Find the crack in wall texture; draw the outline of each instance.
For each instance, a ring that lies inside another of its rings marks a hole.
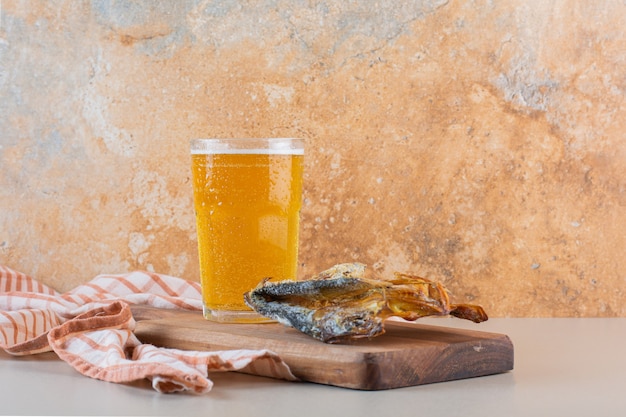
[[[300,256],[300,278],[341,262],[363,261],[375,273],[410,272],[444,282],[458,302],[481,303],[492,316],[626,316],[626,4],[622,1],[563,0],[443,1],[176,1],[1,1],[0,33],[0,262],[64,291],[99,274],[145,269],[196,280],[198,272],[188,150],[189,138],[295,136],[308,140]]]

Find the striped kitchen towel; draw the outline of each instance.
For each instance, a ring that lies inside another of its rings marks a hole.
[[[201,310],[201,291],[197,283],[165,275],[147,272],[135,272],[119,275],[99,275],[89,282],[62,294],[24,274],[0,264],[0,348],[13,355],[26,355],[52,351],[82,374],[105,381],[121,383],[148,378],[156,391],[167,393],[181,391],[205,393],[211,390],[213,383],[208,377],[208,372],[241,370],[259,375],[290,380],[296,380],[286,364],[273,352],[265,350],[242,350],[203,352],[162,348],[142,343],[133,333],[136,324],[129,305],[137,304],[166,309]]]

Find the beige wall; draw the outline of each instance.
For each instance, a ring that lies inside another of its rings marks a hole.
[[[285,1],[31,1],[1,0],[0,45],[0,262],[64,291],[101,273],[146,269],[195,280],[198,274],[187,140],[194,137],[300,136],[308,139],[301,247],[303,277],[339,262],[361,261],[377,273],[412,272],[441,281],[453,292],[455,301],[481,303],[492,316],[626,316],[626,4],[622,1],[568,0],[436,1]]]

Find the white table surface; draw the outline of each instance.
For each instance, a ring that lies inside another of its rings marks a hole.
[[[238,416],[273,417],[340,416],[344,417],[467,416],[626,416],[626,318],[602,319],[493,319],[477,325],[459,319],[422,319],[420,323],[466,328],[506,334],[513,340],[515,351],[515,369],[507,373],[477,378],[381,391],[360,391],[309,383],[296,383],[234,373],[213,374],[214,389],[206,395],[184,394],[159,394],[145,381],[124,385],[104,382],[83,377],[51,353],[25,357],[13,357],[0,350],[0,415],[103,415]]]

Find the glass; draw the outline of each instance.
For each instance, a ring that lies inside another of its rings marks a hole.
[[[303,139],[287,138],[266,138],[262,139],[195,139],[191,141],[192,172],[203,302],[204,317],[212,321],[245,323],[271,321],[256,313],[245,304],[243,294],[257,286],[264,278],[275,280],[297,279],[298,240],[299,236],[299,213],[301,208],[304,143]]]

